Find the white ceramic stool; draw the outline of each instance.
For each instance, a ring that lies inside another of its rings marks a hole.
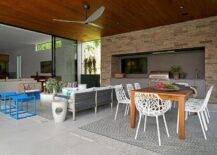
[[[67,108],[68,104],[66,99],[60,98],[55,97],[55,98],[52,102],[52,110],[53,116],[55,123],[63,122],[65,119],[67,111]]]

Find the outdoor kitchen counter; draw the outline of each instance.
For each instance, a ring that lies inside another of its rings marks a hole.
[[[197,89],[198,93],[197,99],[198,98],[204,98],[206,93],[206,86],[205,79],[180,79],[176,80],[174,79],[170,79],[171,82],[184,82],[190,84],[190,85],[195,87]],[[140,83],[142,87],[146,87],[148,86],[149,80],[148,78],[123,78],[119,79],[115,78],[111,78],[110,83],[112,85],[116,85],[121,84],[125,85],[125,84],[138,82]]]

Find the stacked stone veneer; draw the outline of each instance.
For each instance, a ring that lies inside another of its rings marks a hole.
[[[212,96],[212,100],[217,100],[217,16],[209,17],[210,18],[201,19],[180,23],[164,26],[126,33],[111,36],[103,37],[102,40],[102,45],[101,62],[102,66],[101,71],[101,79],[102,85],[109,85],[112,74],[120,69],[117,62],[119,60],[112,59],[112,55],[132,53],[136,53],[154,51],[168,50],[175,49],[187,48],[198,47],[205,47],[205,76],[207,88],[214,83],[216,86]]]

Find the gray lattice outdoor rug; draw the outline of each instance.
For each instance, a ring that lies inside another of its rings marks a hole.
[[[145,134],[143,131],[143,123],[140,127],[140,130],[138,140],[134,139],[136,129],[131,129],[129,124],[130,120],[129,121],[129,116],[124,117],[123,112],[118,114],[118,119],[114,122],[114,116],[112,115],[103,119],[94,122],[80,127],[81,129],[97,134],[101,135],[123,142],[140,147],[155,152],[163,154],[217,154],[217,112],[210,112],[211,118],[211,123],[208,125],[207,140],[204,139],[200,124],[197,115],[191,115],[186,122],[186,138],[184,141],[180,141],[176,132],[176,121],[177,111],[178,110],[174,109],[166,113],[166,117],[170,135],[169,139],[166,135],[166,131],[164,126],[162,117],[159,119],[161,136],[162,146],[158,146],[157,132],[156,127],[156,123],[155,118],[148,117],[147,122],[147,126]]]

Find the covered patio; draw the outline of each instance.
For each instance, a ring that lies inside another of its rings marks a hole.
[[[0,3],[0,141],[0,155],[7,155],[103,155],[132,155],[155,154],[217,154],[217,15],[217,1],[213,0],[167,0],[163,1],[153,0],[120,0],[116,1],[102,0],[76,0],[58,1],[48,0],[26,1],[8,0]]]

